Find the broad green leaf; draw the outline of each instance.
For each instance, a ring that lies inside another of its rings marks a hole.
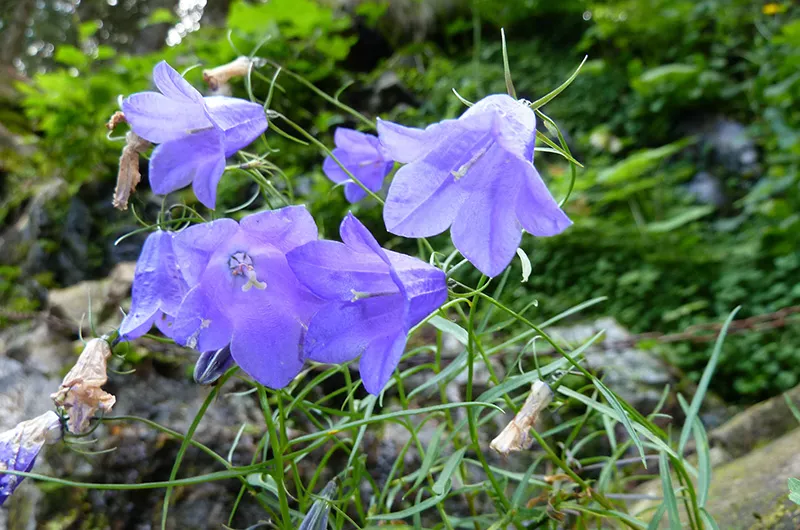
[[[788,478],[788,485],[790,493],[788,498],[795,503],[800,505],[800,480],[796,478]]]
[[[657,233],[664,233],[669,232],[708,215],[715,211],[715,207],[711,205],[703,205],[685,208],[681,213],[669,219],[650,223],[646,227],[646,231]]]
[[[694,141],[690,139],[685,139],[657,148],[643,150],[633,154],[627,158],[608,168],[600,172],[597,178],[599,183],[610,184],[616,184],[637,179],[645,176],[666,158],[675,154]]]
[[[57,47],[54,58],[58,62],[68,66],[74,67],[79,69],[85,67],[88,63],[88,58],[82,51],[75,47],[70,45],[61,45]]]

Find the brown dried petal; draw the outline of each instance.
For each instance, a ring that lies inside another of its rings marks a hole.
[[[115,402],[115,397],[100,388],[107,382],[107,361],[111,354],[111,348],[105,340],[99,339],[93,339],[87,343],[77,362],[65,377],[58,391],[50,395],[57,407],[63,408],[68,415],[67,428],[73,434],[84,434],[88,429],[90,421],[98,410],[109,413]]]
[[[250,58],[242,56],[229,63],[209,69],[203,71],[203,78],[205,83],[214,91],[218,90],[220,86],[225,84],[232,78],[245,76],[249,71],[253,62]]]
[[[549,405],[553,397],[552,392],[547,384],[541,381],[535,381],[525,402],[514,418],[490,444],[491,448],[498,453],[506,456],[511,452],[530,449],[534,439],[529,433],[534,426],[541,411]]]
[[[119,168],[116,186],[112,203],[115,208],[122,210],[127,210],[130,195],[136,188],[141,179],[141,175],[139,171],[139,154],[147,150],[151,144],[131,131],[126,134],[126,144],[122,151],[119,163]]]

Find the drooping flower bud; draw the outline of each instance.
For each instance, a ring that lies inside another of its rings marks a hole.
[[[21,476],[1,473],[5,470],[28,472],[32,469],[36,458],[45,443],[53,443],[61,438],[60,418],[55,412],[49,411],[36,418],[19,423],[15,428],[0,434],[0,507],[24,479]]]
[[[114,207],[120,210],[127,210],[130,194],[135,191],[136,187],[141,179],[141,174],[139,170],[139,154],[143,153],[149,149],[151,144],[131,131],[126,134],[126,144],[123,148],[119,163],[119,167],[116,186],[112,203]]]
[[[194,378],[197,383],[203,385],[208,385],[213,383],[219,379],[234,363],[230,350],[230,345],[218,350],[203,352],[196,363],[194,371]]]
[[[530,448],[534,441],[529,432],[534,426],[540,414],[550,403],[553,397],[552,391],[548,385],[541,381],[535,381],[525,402],[514,418],[490,444],[491,449],[506,457],[511,452],[526,450]]]
[[[337,489],[337,483],[335,479],[328,482],[319,495],[319,498],[315,501],[307,514],[303,520],[298,530],[326,530],[328,527],[327,523],[329,514],[331,507],[330,502]]]
[[[102,386],[107,382],[107,361],[112,352],[108,342],[102,339],[93,339],[87,343],[77,362],[64,378],[59,390],[50,396],[58,408],[62,408],[68,416],[67,427],[71,434],[82,434],[87,432],[90,421],[98,410],[104,412],[110,412],[116,400],[114,396],[102,390]]]
[[[213,68],[209,69],[203,71],[203,79],[212,91],[218,91],[222,86],[227,84],[229,80],[235,77],[242,77],[247,75],[251,67],[255,62],[248,57],[242,56],[233,61]]]

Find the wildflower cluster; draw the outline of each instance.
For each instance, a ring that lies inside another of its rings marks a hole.
[[[285,387],[299,374],[307,360],[338,364],[360,357],[359,367],[365,389],[378,395],[386,385],[404,352],[408,331],[448,301],[445,272],[414,257],[383,249],[362,223],[350,213],[340,225],[341,242],[319,240],[317,225],[304,205],[250,214],[239,221],[220,219],[169,233],[160,229],[149,235],[137,264],[131,309],[119,328],[125,341],[142,335],[153,325],[180,344],[204,352],[196,374],[200,381],[213,381],[232,360],[259,383],[274,389]],[[381,190],[385,178],[400,163],[386,196],[384,220],[389,233],[417,238],[435,235],[450,228],[454,247],[482,273],[495,277],[509,265],[521,241],[523,229],[536,236],[553,236],[572,224],[547,189],[533,165],[536,118],[529,105],[506,95],[491,95],[474,105],[456,120],[445,120],[421,130],[378,120],[378,137],[342,127],[335,131],[335,148],[323,164],[323,171],[335,183],[344,185],[345,198],[353,204]],[[268,126],[265,111],[259,104],[228,97],[204,97],[164,61],[155,67],[153,79],[160,92],[135,93],[122,102],[123,115],[136,135],[157,145],[150,160],[150,185],[158,195],[192,184],[199,202],[213,209],[216,203],[216,188],[225,170],[225,160],[263,133]]]

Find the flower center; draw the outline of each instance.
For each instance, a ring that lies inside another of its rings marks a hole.
[[[240,251],[232,254],[229,259],[228,263],[230,271],[234,277],[239,276],[247,277],[247,281],[242,287],[242,291],[246,292],[254,287],[259,290],[264,290],[267,286],[266,282],[258,280],[254,267],[252,258],[245,252]]]

